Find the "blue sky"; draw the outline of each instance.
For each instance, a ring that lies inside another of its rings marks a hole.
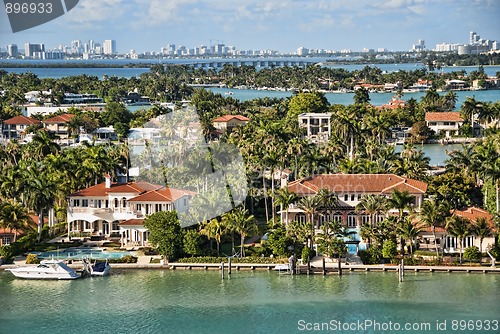
[[[485,38],[500,41],[500,0],[81,0],[77,6],[65,15],[45,24],[22,32],[12,33],[5,11],[0,11],[0,47],[10,44],[43,43],[50,49],[60,44],[69,45],[72,40],[101,42],[105,39],[116,39],[118,52],[127,52],[134,47],[138,52],[159,51],[161,47],[170,43],[192,47],[221,41],[242,50],[271,49],[286,52],[294,51],[300,46],[335,50],[348,49],[359,52],[364,48],[386,48],[390,50],[409,50],[418,39],[424,39],[428,48],[434,49],[436,43],[468,43],[469,31],[475,31]]]

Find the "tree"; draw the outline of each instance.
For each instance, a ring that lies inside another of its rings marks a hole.
[[[25,232],[31,230],[33,227],[33,223],[27,212],[25,207],[21,203],[17,203],[12,201],[8,201],[4,202],[0,202],[0,226],[5,229],[15,230],[17,232],[21,231]],[[16,237],[18,233],[14,233],[14,242],[16,241]]]
[[[436,233],[436,228],[444,226],[446,221],[446,217],[449,216],[449,209],[446,202],[438,202],[432,199],[431,200],[425,201],[422,206],[419,214],[420,220],[424,225],[431,228],[433,235],[435,248],[436,252],[436,256],[439,257],[439,251],[437,246]]]
[[[460,248],[459,252],[460,264],[462,264],[463,242],[465,238],[471,234],[471,230],[470,221],[467,219],[459,216],[453,215],[447,219],[446,225],[445,227],[447,232],[451,235],[455,237],[459,240],[459,248]]]
[[[201,237],[198,231],[197,231],[193,229],[189,229],[191,230],[186,230],[183,236],[183,249],[184,253],[185,253],[192,256],[196,256],[201,254]]]
[[[402,222],[398,225],[398,232],[402,237],[405,240],[410,242],[410,253],[412,257],[413,255],[413,245],[415,244],[415,240],[417,237],[421,230],[421,229],[417,224],[413,223],[410,217],[405,217]]]
[[[299,93],[293,96],[290,100],[288,104],[288,111],[287,118],[294,120],[296,122],[298,115],[304,113],[319,113],[328,111],[329,103],[324,94],[317,92],[312,92],[310,93]]]
[[[237,207],[239,208],[234,209],[231,215],[232,225],[236,233],[240,234],[241,239],[240,244],[241,251],[240,252],[240,257],[244,257],[245,255],[244,243],[245,237],[251,233],[257,232],[257,227],[255,219],[253,215],[249,215],[247,210],[242,207]]]
[[[220,249],[220,244],[222,236],[224,233],[224,226],[218,219],[214,218],[214,219],[205,222],[204,224],[200,225],[200,234],[205,236],[210,240],[212,239],[216,241],[217,247],[217,255],[219,255]]]
[[[304,211],[304,212],[308,218],[309,222],[309,226],[311,231],[311,243],[310,247],[312,251],[312,249],[314,244],[315,226],[314,216],[318,209],[320,204],[318,196],[307,196],[301,198],[297,205],[298,208]]]
[[[476,221],[472,228],[472,230],[473,234],[477,236],[480,240],[480,244],[479,251],[482,255],[482,248],[483,240],[488,237],[492,236],[492,230],[487,221],[486,218],[482,217],[477,219],[476,220]]]
[[[289,191],[288,187],[283,187],[285,188],[280,188],[277,192],[276,190],[275,199],[275,204],[281,206],[281,211],[285,210],[286,214],[286,218],[285,225],[288,229],[289,221],[289,206],[294,203],[297,199],[297,195],[294,193]]]
[[[368,90],[363,87],[356,89],[354,96],[354,103],[357,104],[367,104],[370,100],[369,94]]]
[[[389,239],[384,241],[382,251],[382,256],[385,258],[389,258],[391,261],[392,262],[396,256],[397,254],[397,248],[396,243],[392,240]]]
[[[183,238],[181,226],[179,220],[175,211],[168,212],[158,212],[146,217],[143,224],[150,232],[149,241],[159,252],[168,261],[177,257],[182,249]]]

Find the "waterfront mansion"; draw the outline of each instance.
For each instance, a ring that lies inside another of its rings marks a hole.
[[[122,183],[112,182],[111,177],[107,175],[104,182],[76,192],[68,196],[67,220],[69,236],[98,236],[102,238],[120,239],[121,246],[147,246],[149,232],[143,225],[143,221],[146,216],[161,211],[171,211],[175,209],[178,213],[185,212],[188,208],[190,199],[196,194],[187,190],[170,188],[141,181]]]
[[[337,205],[333,208],[324,213],[315,215],[315,225],[318,230],[323,222],[334,220],[340,220],[347,228],[358,229],[364,224],[368,222],[370,218],[369,214],[362,212],[357,212],[355,208],[364,195],[383,195],[389,197],[394,190],[402,191],[406,191],[414,198],[413,205],[417,210],[422,205],[424,195],[427,189],[427,183],[391,174],[327,174],[323,175],[316,175],[291,182],[287,186],[289,191],[296,194],[298,197],[313,196],[317,194],[323,187],[336,195],[338,199]],[[282,221],[307,221],[307,217],[305,211],[297,207],[297,205],[291,205],[288,210],[281,210]],[[381,215],[377,218],[378,222],[386,217]],[[288,213],[288,217],[284,216]]]

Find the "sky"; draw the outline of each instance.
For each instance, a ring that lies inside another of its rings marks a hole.
[[[158,51],[168,44],[183,45],[190,48],[202,45],[210,46],[219,42],[243,50],[270,49],[282,52],[295,52],[298,47],[333,50],[349,49],[360,52],[365,48],[385,48],[392,51],[407,51],[420,39],[424,39],[428,49],[434,49],[437,43],[469,43],[469,31],[476,31],[483,39],[500,40],[500,0],[80,0],[76,7],[59,18],[28,30],[12,33],[5,11],[0,10],[0,48],[15,43],[22,49],[25,43],[44,43],[47,50],[62,44],[69,46],[72,40],[80,40],[84,43],[91,39],[101,43],[106,39],[116,39],[118,53],[127,53],[133,48],[139,53],[146,51]]]

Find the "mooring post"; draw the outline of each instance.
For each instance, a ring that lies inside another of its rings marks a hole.
[[[311,270],[311,266],[310,259],[308,256],[307,261],[307,275],[309,275]]]
[[[326,268],[325,259],[323,256],[322,260],[323,276],[327,275],[326,274]]]
[[[224,262],[221,262],[221,276],[223,280],[224,278]]]
[[[401,262],[401,274],[404,278],[404,269],[405,271],[404,266],[404,259],[402,259]]]
[[[338,270],[340,277],[342,274],[341,259],[340,255],[338,261]]]
[[[232,267],[231,269],[232,263],[232,259],[233,258],[229,257],[228,262],[228,275],[231,275]]]

